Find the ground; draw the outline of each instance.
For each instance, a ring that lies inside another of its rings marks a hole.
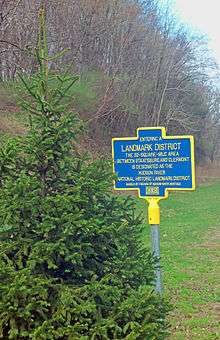
[[[163,275],[165,295],[171,297],[174,308],[170,316],[171,330],[170,340],[220,340],[220,182],[217,182],[209,185],[202,185],[194,192],[171,194],[168,200],[161,202],[161,261],[163,268]],[[149,246],[150,240],[150,228],[146,223],[146,232],[144,236],[146,242]],[[145,201],[138,200],[141,210],[146,210]]]

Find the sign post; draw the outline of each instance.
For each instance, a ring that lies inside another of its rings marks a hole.
[[[152,251],[159,262],[160,256],[159,227],[160,221],[160,212],[159,201],[168,197],[168,192],[175,190],[195,190],[195,184],[194,146],[194,140],[193,136],[166,136],[166,132],[164,127],[146,128],[137,128],[137,137],[124,138],[112,138],[113,172],[118,176],[114,183],[114,189],[119,190],[137,190],[140,198],[144,198],[149,203],[148,210],[148,221],[151,227]],[[163,291],[160,266],[156,268],[156,275],[155,290],[162,295]]]
[[[155,274],[156,279],[155,282],[155,291],[160,294],[161,294],[163,293],[163,289],[162,276],[160,265],[160,231],[159,224],[153,224],[155,225],[151,225],[151,234],[152,250],[155,257],[157,258],[158,262],[158,266],[156,267]]]

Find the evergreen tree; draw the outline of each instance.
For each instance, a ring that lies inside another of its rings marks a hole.
[[[152,283],[154,278],[154,260],[141,243],[142,225],[141,217],[135,215],[135,207],[132,199],[111,194],[112,178],[104,160],[90,161],[79,154],[75,146],[82,125],[76,114],[68,112],[66,100],[69,90],[78,78],[66,75],[50,74],[48,64],[52,58],[48,57],[44,13],[43,9],[40,13],[40,23],[38,47],[34,53],[39,64],[39,72],[31,77],[20,77],[27,94],[22,106],[30,113],[30,124],[28,134],[24,137],[9,140],[0,151],[0,339],[33,339],[38,340],[63,339],[75,340],[82,339],[128,339],[159,340],[165,338],[167,325],[165,319],[168,307],[162,298],[153,293]]]

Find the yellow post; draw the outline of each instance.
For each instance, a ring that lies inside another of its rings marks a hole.
[[[154,224],[155,225],[159,225],[160,223],[160,210],[159,203],[158,205],[159,199],[157,198],[149,198],[147,199],[149,203],[148,210],[148,221],[150,225]]]

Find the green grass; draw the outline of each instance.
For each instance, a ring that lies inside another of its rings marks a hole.
[[[174,310],[170,316],[171,328],[171,333],[170,340],[220,340],[220,282],[220,182],[200,187],[194,192],[180,193],[170,195],[169,199],[161,202],[161,262],[163,269],[163,276],[165,292],[171,299],[174,306]],[[146,224],[146,231],[144,235],[145,242],[150,246],[150,227]],[[141,210],[147,210],[144,200],[138,200],[138,205]]]

